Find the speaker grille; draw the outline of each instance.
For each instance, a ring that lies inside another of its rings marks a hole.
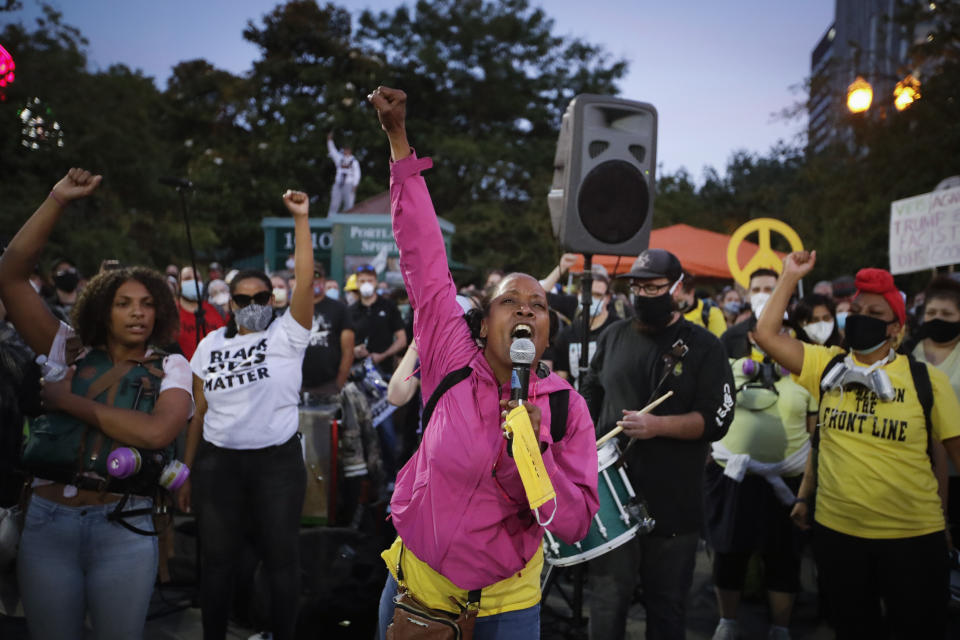
[[[609,146],[609,142],[596,140],[589,143],[588,152],[591,158],[595,158],[605,151]]]
[[[640,164],[645,162],[646,149],[642,145],[633,144],[628,147],[629,152],[633,155]]]
[[[648,214],[649,204],[649,188],[641,170],[624,160],[611,160],[594,167],[582,181],[578,196],[578,215],[585,229],[596,239],[609,244],[618,244],[630,240],[643,226]]]

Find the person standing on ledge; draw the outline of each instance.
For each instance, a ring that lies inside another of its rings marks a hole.
[[[328,215],[350,210],[354,205],[357,187],[361,177],[361,172],[358,160],[353,156],[351,145],[345,145],[342,150],[338,150],[333,140],[333,133],[329,132],[327,139],[328,154],[336,166],[336,174],[334,183],[331,189],[331,195]]]

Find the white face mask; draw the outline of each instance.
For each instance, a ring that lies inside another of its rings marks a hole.
[[[803,327],[804,331],[811,340],[817,344],[823,345],[833,332],[835,324],[833,320],[829,321],[822,321],[808,324]]]
[[[593,298],[592,303],[590,309],[590,316],[595,317],[599,315],[603,309],[603,297],[599,298]]]
[[[375,291],[375,287],[373,283],[367,282],[363,282],[359,287],[359,293],[362,298],[368,298],[374,295]]]
[[[276,306],[284,306],[287,302],[287,290],[284,288],[273,288],[273,294]]]
[[[334,300],[339,300],[339,290],[336,288],[326,289],[326,296]]]
[[[215,305],[220,306],[225,306],[229,303],[230,295],[228,291],[215,293],[211,296],[211,300]]]
[[[358,301],[359,296],[353,291],[345,291],[345,297],[347,304],[353,304]]]
[[[294,270],[295,266],[295,262],[294,258],[289,258],[285,263],[286,268],[291,271]]]
[[[755,293],[750,296],[750,305],[755,317],[759,318],[763,309],[769,300],[771,294],[763,292]]]

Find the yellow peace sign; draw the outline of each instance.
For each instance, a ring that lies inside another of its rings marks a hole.
[[[731,236],[727,249],[727,260],[728,266],[735,281],[745,288],[749,288],[749,275],[759,268],[770,268],[782,273],[782,261],[780,257],[771,247],[771,230],[786,238],[793,251],[803,251],[803,246],[800,237],[790,226],[779,220],[771,218],[758,218],[750,221],[740,226]],[[759,249],[742,269],[738,263],[738,251],[745,238],[753,232],[758,232]]]

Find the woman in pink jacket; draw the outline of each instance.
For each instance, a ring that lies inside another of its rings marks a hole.
[[[410,150],[405,131],[405,93],[382,87],[369,96],[391,145],[391,205],[395,238],[400,250],[400,266],[414,313],[414,336],[420,353],[423,394],[427,399],[447,374],[469,366],[469,375],[442,394],[424,431],[421,447],[398,475],[390,509],[399,538],[383,555],[390,571],[380,604],[381,639],[392,616],[399,567],[403,584],[425,605],[455,613],[467,600],[468,592],[481,590],[475,639],[538,639],[543,527],[540,518],[554,535],[570,544],[583,538],[598,507],[595,431],[584,400],[562,379],[537,365],[549,339],[550,325],[546,295],[536,278],[520,273],[506,275],[483,306],[473,335],[459,306],[434,208],[420,171],[432,167],[430,159],[420,159]],[[511,372],[510,345],[519,333],[528,335],[537,349],[525,406],[541,445],[543,461],[556,493],[556,501],[544,504],[536,516],[531,510],[514,460],[508,453],[502,429],[503,413],[516,405],[509,401]],[[568,391],[566,428],[557,443],[551,437],[550,393]]]

